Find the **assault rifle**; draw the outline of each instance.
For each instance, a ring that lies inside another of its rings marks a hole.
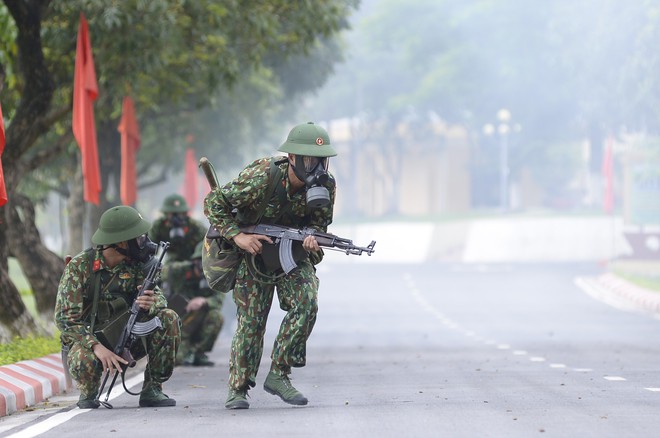
[[[370,256],[371,254],[375,252],[374,247],[377,241],[371,241],[371,243],[365,247],[355,246],[351,240],[328,233],[323,233],[311,228],[306,227],[301,229],[269,224],[257,224],[255,225],[245,226],[240,228],[241,232],[248,234],[258,234],[268,236],[274,239],[274,243],[278,248],[278,254],[279,264],[284,273],[288,274],[297,267],[295,251],[293,247],[293,242],[296,241],[302,242],[307,236],[314,236],[319,246],[332,250],[343,252],[348,255],[362,255],[363,252]],[[264,250],[264,260],[267,256]],[[269,248],[267,244],[264,249]]]
[[[135,366],[137,362],[130,351],[136,339],[150,334],[157,330],[162,328],[162,324],[158,316],[143,322],[137,322],[138,315],[144,314],[137,302],[137,298],[143,295],[145,290],[153,290],[159,279],[163,259],[171,243],[161,241],[154,257],[155,263],[149,263],[149,270],[130,309],[112,321],[103,329],[95,333],[102,344],[127,361],[128,365],[122,365],[122,382],[127,393],[134,395],[140,395],[131,392],[126,388],[124,378],[127,368]],[[112,409],[112,405],[108,401],[112,389],[120,372],[115,370],[104,401],[99,401],[107,408]],[[118,340],[113,346],[111,325],[117,325],[126,320]],[[110,374],[109,370],[105,376],[96,398],[98,402],[102,394]]]

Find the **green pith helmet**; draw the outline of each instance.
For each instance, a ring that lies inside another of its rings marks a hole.
[[[98,228],[91,238],[94,245],[107,245],[130,240],[147,233],[151,227],[150,222],[144,220],[138,211],[129,206],[117,206],[109,209],[103,213],[100,219]]]
[[[188,213],[188,207],[186,202],[183,196],[177,194],[173,194],[166,197],[163,202],[161,209],[162,213]]]
[[[287,139],[280,147],[278,151],[304,156],[325,157],[331,157],[337,155],[336,151],[331,147],[329,136],[326,130],[312,122],[296,125],[289,133]]]
[[[191,259],[201,259],[202,257],[202,253],[204,242],[203,240],[197,244],[193,253],[191,257]]]

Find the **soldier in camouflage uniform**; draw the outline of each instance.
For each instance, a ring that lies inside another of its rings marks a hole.
[[[276,288],[280,307],[286,312],[273,346],[271,367],[264,383],[264,389],[290,404],[306,405],[309,400],[291,384],[289,377],[292,368],[306,365],[306,342],[312,331],[317,317],[319,283],[314,265],[322,259],[322,250],[312,235],[302,243],[304,258],[297,261],[298,267],[287,275],[279,276],[272,282],[261,282],[247,264],[248,257],[260,254],[264,245],[273,243],[268,236],[242,233],[238,227],[249,223],[240,223],[237,218],[253,218],[268,193],[271,158],[263,158],[250,163],[233,181],[212,191],[205,199],[204,211],[210,222],[226,240],[247,253],[238,268],[233,294],[237,309],[238,325],[232,341],[230,359],[229,393],[224,407],[230,409],[245,409],[249,407],[247,391],[256,385],[256,377],[263,350],[263,342],[267,319]],[[331,146],[327,131],[311,122],[293,128],[279,150],[289,155],[276,162],[282,171],[281,181],[276,181],[278,188],[269,200],[259,223],[271,223],[300,228],[306,225],[324,233],[332,221],[335,192],[334,178],[327,172],[328,157],[337,155]],[[318,195],[320,190],[325,198],[320,204],[316,198],[311,209],[310,194]],[[323,184],[310,187],[309,181],[315,180],[315,174],[323,175]]]
[[[158,407],[173,406],[177,403],[162,392],[162,383],[169,379],[173,371],[177,350],[180,340],[180,323],[177,314],[166,307],[167,301],[157,288],[152,291],[146,290],[142,296],[137,297],[139,287],[144,280],[143,265],[149,258],[149,241],[146,234],[151,225],[134,209],[126,205],[108,209],[101,217],[98,229],[91,238],[95,246],[76,255],[66,266],[59,284],[55,310],[55,323],[60,332],[63,348],[68,350],[68,370],[80,389],[80,397],[77,405],[82,409],[94,409],[100,405],[97,397],[102,373],[120,369],[128,362],[100,343],[92,331],[92,320],[97,328],[130,307],[136,299],[141,310],[145,311],[149,317],[158,317],[162,324],[162,328],[142,338],[145,342],[135,342],[131,351],[134,358],[141,358],[148,354],[149,358],[144,375],[144,381],[138,405],[145,407]],[[94,293],[100,294],[96,315],[92,315]]]
[[[177,357],[177,363],[186,366],[214,366],[213,362],[208,359],[206,353],[211,351],[223,325],[222,305],[226,295],[214,291],[210,288],[202,270],[202,248],[203,242],[199,242],[190,261],[178,262],[171,262],[167,267],[167,272],[164,271],[163,276],[167,277],[172,296],[169,300],[171,304],[180,302],[182,307],[180,315],[182,319],[182,338]]]
[[[197,244],[203,239],[206,233],[206,227],[188,215],[189,208],[184,198],[177,194],[172,194],[164,199],[161,209],[163,216],[158,218],[154,221],[153,225],[149,232],[150,239],[155,242],[162,241],[166,241],[170,243],[170,247],[167,253],[167,263],[174,261],[189,261]]]

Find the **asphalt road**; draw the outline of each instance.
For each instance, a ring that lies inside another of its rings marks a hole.
[[[114,410],[83,411],[72,407],[78,395],[58,397],[44,407],[0,420],[0,436],[32,436],[57,437],[85,432],[97,437],[140,436],[168,436],[369,437],[527,437],[531,436],[582,437],[636,437],[657,436],[660,429],[660,368],[658,364],[660,322],[651,315],[620,310],[596,300],[576,286],[576,277],[600,274],[597,264],[443,264],[393,265],[369,263],[341,264],[324,263],[321,268],[320,314],[308,346],[308,365],[292,374],[294,384],[311,400],[307,407],[292,407],[262,390],[273,338],[282,315],[276,304],[270,317],[263,362],[256,388],[250,391],[250,410],[230,411],[225,409],[228,351],[233,325],[231,304],[225,307],[229,320],[211,356],[218,364],[212,368],[177,368],[172,379],[165,384],[165,392],[177,400],[176,408],[137,408],[137,398],[124,394],[112,400]]]

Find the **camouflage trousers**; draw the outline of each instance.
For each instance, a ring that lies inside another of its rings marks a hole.
[[[180,324],[178,315],[173,310],[165,308],[159,311],[157,315],[162,324],[163,328],[135,341],[130,351],[134,358],[138,359],[148,355],[149,357],[144,376],[145,384],[152,383],[161,384],[170,378],[174,369],[176,354],[180,341]],[[79,344],[72,344],[67,357],[69,372],[73,380],[75,380],[81,393],[87,395],[95,395],[99,390],[102,374],[102,365],[92,350],[84,348]]]
[[[271,357],[273,365],[288,374],[291,367],[303,367],[306,363],[306,342],[312,331],[316,320],[318,308],[318,293],[319,281],[315,273],[315,269],[308,259],[299,263],[299,267],[273,284],[266,284],[255,281],[247,270],[246,261],[242,261],[237,273],[237,278],[233,293],[233,298],[237,308],[237,328],[232,340],[229,373],[229,387],[233,389],[242,389],[255,386],[257,374],[263,351],[263,343],[267,320],[276,287],[280,308],[286,313],[280,325],[279,331],[275,339]]]
[[[182,330],[181,339],[181,344],[178,351],[177,358],[177,363],[181,363],[187,354],[199,354],[209,352],[212,350],[216,340],[224,324],[224,319],[221,307],[213,307],[208,310],[198,330],[192,333]]]

